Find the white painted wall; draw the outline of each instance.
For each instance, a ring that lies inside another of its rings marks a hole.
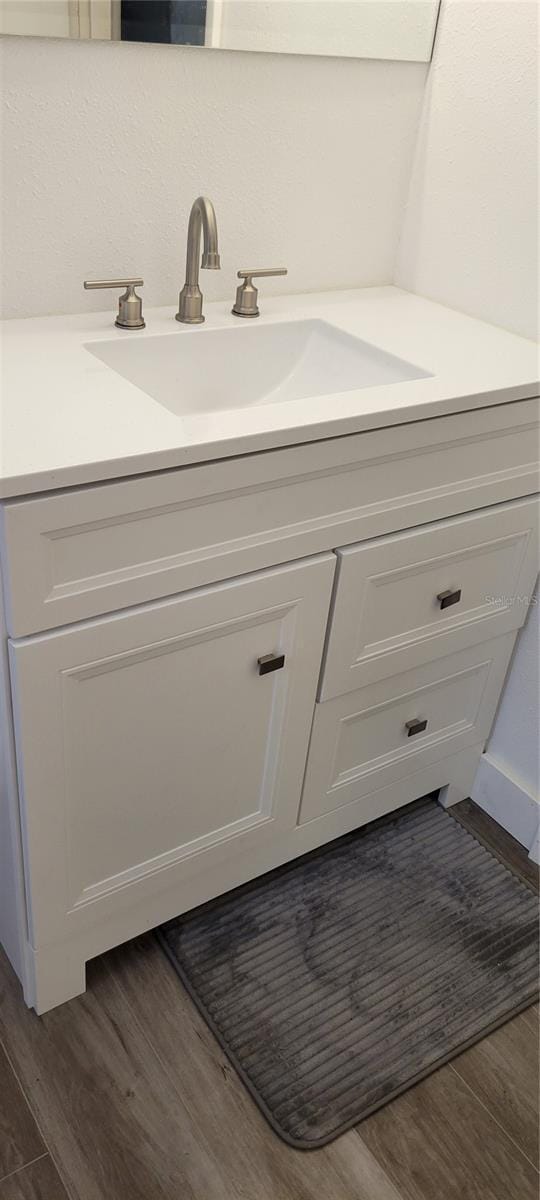
[[[537,230],[536,194],[538,117],[537,108],[537,36],[538,10],[535,0],[442,0],[434,56],[426,90],[395,277],[399,285],[528,337],[537,335],[537,275],[535,257]]]
[[[396,268],[397,284],[525,336],[534,337],[537,329],[536,176],[538,167],[537,136],[537,4],[528,0],[443,0],[434,58],[425,97],[411,179],[410,192]],[[473,790],[473,797],[526,845],[534,845],[539,818],[539,625],[537,604],[530,607],[527,624],[520,637],[488,748]]]
[[[178,47],[12,38],[2,40],[4,111],[2,138],[3,208],[2,316],[9,317],[99,309],[109,302],[102,293],[83,293],[82,279],[143,273],[145,304],[175,304],[184,273],[187,219],[192,200],[202,191],[216,204],[222,256],[222,272],[202,272],[203,289],[208,298],[235,298],[235,273],[239,267],[287,265],[289,277],[265,282],[265,293],[377,284],[391,281],[427,67],[420,64],[232,53]]]

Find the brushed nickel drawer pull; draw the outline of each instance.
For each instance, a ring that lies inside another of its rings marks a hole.
[[[282,668],[285,662],[285,654],[277,655],[271,653],[258,658],[259,675],[263,675]]]
[[[451,590],[453,589],[449,589],[442,592],[437,595],[437,599],[441,610],[458,603],[461,598],[461,589]]]
[[[422,719],[416,718],[406,722],[405,726],[408,731],[408,738],[426,730],[428,722],[427,719]]]

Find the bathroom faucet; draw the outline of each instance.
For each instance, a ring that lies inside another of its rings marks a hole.
[[[220,257],[218,251],[217,221],[214,208],[210,200],[204,197],[198,197],[193,204],[189,219],[187,243],[186,274],[185,284],[179,295],[179,309],[175,319],[184,323],[202,323],[205,319],[202,313],[202,294],[199,287],[199,263],[201,228],[203,232],[204,246],[201,264],[202,268],[216,270],[220,269]]]

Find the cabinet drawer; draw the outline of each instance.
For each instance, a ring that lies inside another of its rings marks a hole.
[[[9,633],[17,637],[67,624],[412,526],[536,492],[538,488],[538,400],[531,399],[449,416],[278,450],[4,504],[3,513],[2,567]]]
[[[300,815],[300,824],[355,802],[449,755],[484,742],[489,732],[516,635],[511,633],[466,650],[316,706]],[[370,819],[380,814],[372,809]]]
[[[524,621],[538,568],[538,534],[539,500],[535,498],[514,502],[338,550],[338,573],[333,614],[320,693],[322,701],[337,696],[520,627]]]

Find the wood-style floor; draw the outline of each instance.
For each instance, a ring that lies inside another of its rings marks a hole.
[[[0,1200],[438,1200],[538,1200],[537,1030],[539,1009],[529,1009],[324,1149],[307,1153],[287,1148],[268,1127],[150,935],[102,956],[88,966],[88,993],[39,1019],[23,1006],[19,985],[4,958],[0,965]],[[523,850],[468,800],[452,813],[525,877],[535,880],[535,873]]]

